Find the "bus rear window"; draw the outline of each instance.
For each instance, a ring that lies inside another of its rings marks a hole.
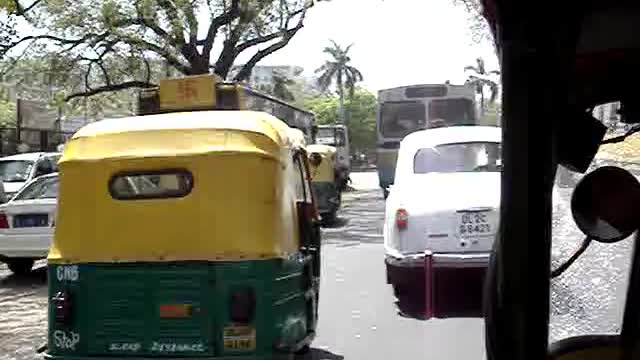
[[[119,200],[154,199],[183,197],[187,195],[191,192],[193,185],[193,176],[187,170],[168,170],[166,171],[125,173],[117,174],[112,177],[109,183],[109,191],[112,197]]]
[[[462,98],[450,98],[448,99],[434,99],[429,102],[429,120],[430,122],[436,119],[441,119],[445,121],[446,125],[450,126],[461,125],[474,125],[476,121],[474,115],[474,104],[470,99]]]
[[[381,127],[383,136],[401,138],[417,130],[424,128],[426,123],[426,114],[425,105],[420,102],[415,102],[388,102],[381,105],[380,115]]]

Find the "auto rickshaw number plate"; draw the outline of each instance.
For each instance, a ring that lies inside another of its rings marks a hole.
[[[256,339],[255,328],[248,326],[228,326],[224,328],[224,349],[227,351],[253,351],[256,347]]]

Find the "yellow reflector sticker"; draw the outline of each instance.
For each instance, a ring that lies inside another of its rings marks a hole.
[[[192,308],[191,304],[161,304],[159,307],[159,313],[161,318],[182,318],[189,317],[192,312]]]
[[[216,104],[215,85],[218,79],[215,75],[197,75],[171,79],[164,79],[160,80],[159,91],[160,108],[164,110],[174,110],[185,109],[183,110],[208,108],[212,107]]]
[[[225,351],[253,351],[256,347],[256,339],[255,328],[248,326],[228,326],[224,328],[224,347]]]

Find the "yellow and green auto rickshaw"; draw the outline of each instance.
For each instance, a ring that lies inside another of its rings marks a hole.
[[[335,159],[336,153],[336,148],[328,145],[313,144],[307,146],[307,151],[309,155],[309,160],[313,191],[317,208],[325,224],[333,224],[336,220],[337,212],[341,204],[341,193],[336,175],[336,163]]]
[[[250,111],[191,111],[106,120],[89,124],[77,132],[66,144],[60,163],[60,192],[55,234],[48,258],[49,294],[47,359],[110,359],[159,357],[213,359],[270,359],[278,354],[305,351],[315,335],[320,271],[320,236],[312,195],[306,152],[290,138],[290,127],[269,114]]]

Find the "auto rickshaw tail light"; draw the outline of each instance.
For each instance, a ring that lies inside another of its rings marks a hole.
[[[57,292],[51,300],[51,305],[53,308],[54,318],[56,323],[63,325],[70,325],[72,318],[72,304],[73,306],[71,295],[66,291],[60,291],[62,292]]]
[[[9,227],[8,221],[7,217],[5,213],[0,212],[0,229],[8,229]]]
[[[255,311],[255,295],[253,289],[245,289],[232,292],[230,300],[230,314],[231,320],[235,323],[249,323],[253,319]]]
[[[406,210],[401,208],[396,211],[396,225],[399,230],[404,230],[407,228],[409,215],[407,211]]]

